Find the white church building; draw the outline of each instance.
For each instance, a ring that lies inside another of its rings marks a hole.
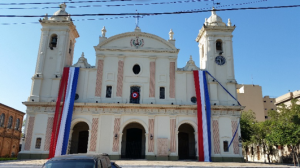
[[[179,160],[184,159],[198,159],[198,150],[197,99],[196,97],[193,70],[201,70],[190,57],[185,67],[177,67],[177,60],[179,51],[176,47],[172,29],[169,33],[169,39],[164,39],[155,35],[144,32],[137,26],[133,31],[106,37],[106,28],[102,28],[102,34],[99,38],[99,44],[94,45],[96,65],[90,65],[83,53],[77,62],[73,60],[74,47],[79,34],[69,15],[65,10],[66,5],[62,4],[60,10],[50,17],[46,17],[40,20],[42,26],[40,42],[35,71],[32,78],[32,85],[29,99],[22,103],[27,106],[26,115],[26,123],[23,141],[22,150],[17,157],[21,159],[41,159],[48,158],[56,103],[59,88],[64,67],[80,67],[79,75],[71,124],[68,148],[68,154],[85,153],[93,154],[100,153],[107,153],[111,159]],[[226,92],[218,82],[208,75],[207,82],[211,105],[211,161],[243,161],[242,150],[238,140],[240,136],[239,119],[243,107]],[[211,16],[205,20],[203,26],[195,36],[199,48],[200,66],[202,70],[206,70],[213,76],[236,98],[237,94],[233,60],[232,33],[235,28],[229,20],[226,25],[213,9]],[[236,137],[232,137],[237,129]],[[232,144],[228,147],[232,140]]]

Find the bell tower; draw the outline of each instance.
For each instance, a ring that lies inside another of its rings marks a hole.
[[[44,18],[39,20],[42,26],[41,33],[41,37],[39,47],[35,73],[32,78],[32,87],[30,96],[27,101],[36,102],[47,102],[56,101],[57,96],[61,77],[63,71],[63,67],[67,67],[72,65],[73,60],[74,48],[76,41],[75,39],[79,37],[76,27],[73,23],[71,18],[69,14],[65,11],[66,4],[61,4],[59,10],[54,13],[52,17],[48,18],[47,13]]]
[[[228,23],[226,25],[222,20],[222,18],[217,15],[215,9],[213,8],[211,15],[208,19],[205,19],[205,22],[200,30],[196,40],[198,42],[200,58],[200,69],[206,70],[220,82],[235,98],[236,96],[236,82],[234,72],[232,38],[233,37],[232,33],[236,27],[231,25],[230,19],[228,19]],[[232,106],[237,105],[237,102],[230,96],[224,90],[214,79],[208,76],[209,89],[211,102],[211,105],[219,105]]]

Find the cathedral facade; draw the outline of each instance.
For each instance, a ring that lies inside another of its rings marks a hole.
[[[60,9],[51,18],[46,17],[40,20],[42,27],[41,38],[35,72],[32,78],[32,84],[31,93],[27,101],[22,103],[27,106],[27,112],[25,135],[21,151],[18,156],[20,159],[35,158],[48,158],[56,103],[59,88],[64,67],[80,67],[79,75],[71,124],[67,153],[71,154],[80,153],[107,153],[111,159],[137,159],[160,160],[198,159],[198,142],[197,103],[194,80],[193,71],[200,70],[191,57],[183,68],[177,68],[177,61],[179,50],[175,46],[172,29],[169,33],[169,39],[164,39],[155,35],[144,32],[137,26],[134,31],[120,34],[110,37],[106,37],[106,30],[104,26],[98,43],[94,48],[96,55],[96,65],[90,65],[83,52],[77,63],[73,64],[73,53],[76,40],[79,36],[75,26],[65,9],[66,5],[62,4]],[[205,22],[198,35],[194,35],[199,45],[200,66],[202,70],[207,70],[214,78],[207,76],[207,82],[211,105],[211,161],[241,161],[243,158],[239,140],[240,135],[239,122],[240,113],[243,108],[228,93],[236,97],[236,82],[234,74],[232,39],[232,33],[236,27],[231,25],[230,19],[226,25],[213,9],[211,16]],[[40,143],[37,149],[36,142]]]

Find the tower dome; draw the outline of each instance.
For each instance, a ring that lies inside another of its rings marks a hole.
[[[226,25],[222,20],[222,18],[217,15],[216,12],[215,8],[213,8],[211,16],[207,19],[205,25],[212,26],[226,26]]]
[[[65,3],[64,3],[60,5],[60,9],[54,13],[50,20],[55,20],[59,21],[64,20],[68,20],[69,14],[65,11],[66,5]]]

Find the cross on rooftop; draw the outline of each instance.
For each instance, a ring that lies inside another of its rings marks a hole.
[[[137,13],[137,9],[136,11],[137,15],[136,16],[132,16],[136,18],[136,28],[139,27],[139,18],[142,18],[142,16],[140,16],[138,12]]]

